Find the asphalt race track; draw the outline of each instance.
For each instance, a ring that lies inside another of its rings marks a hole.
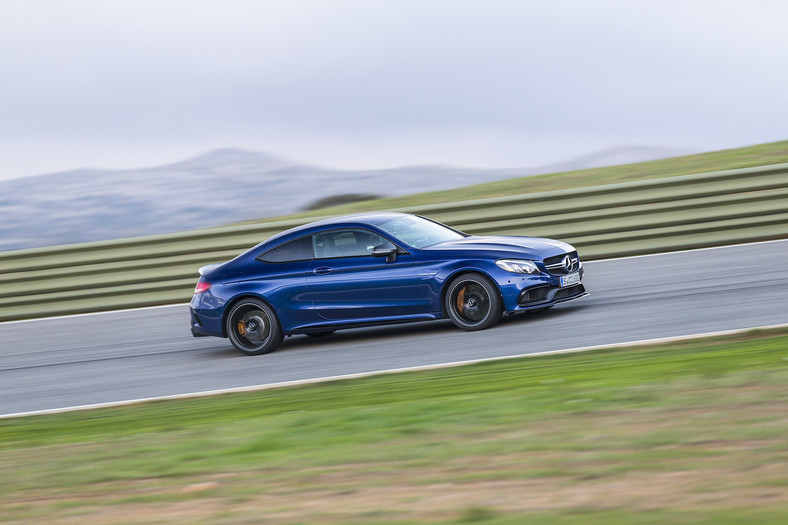
[[[788,323],[788,241],[774,242],[588,263],[584,282],[591,296],[560,305],[549,311],[506,318],[500,325],[487,331],[468,333],[459,331],[446,321],[344,331],[322,338],[288,337],[276,353],[249,358],[235,351],[226,339],[191,337],[187,305],[0,324],[0,415],[237,387],[511,355]]]

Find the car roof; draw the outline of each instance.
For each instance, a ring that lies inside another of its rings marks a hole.
[[[409,216],[409,214],[394,212],[367,212],[336,217],[325,219],[304,225],[304,227],[332,225],[338,224],[355,223],[376,225],[396,217]]]
[[[341,227],[349,227],[371,225],[378,225],[388,220],[400,217],[409,216],[408,214],[395,212],[372,212],[368,213],[362,213],[329,218],[313,222],[287,230],[276,236],[284,235],[288,235],[315,228],[330,227],[334,226]]]
[[[317,230],[334,227],[356,227],[375,226],[393,218],[412,216],[408,214],[396,212],[370,212],[334,217],[320,220],[292,228],[274,235],[270,237],[249,251],[251,251],[260,247],[261,245],[284,239],[290,239],[297,236],[302,233],[308,233]]]

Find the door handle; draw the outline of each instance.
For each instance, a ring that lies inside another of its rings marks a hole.
[[[318,275],[327,274],[333,271],[333,268],[329,267],[318,267],[313,270],[313,274],[314,273]]]

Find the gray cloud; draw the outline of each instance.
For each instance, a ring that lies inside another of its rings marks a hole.
[[[0,178],[99,164],[109,167],[158,163],[219,146],[253,147],[308,161],[342,167],[375,167],[428,162],[462,165],[527,166],[550,162],[595,149],[630,143],[709,149],[784,139],[788,108],[784,93],[788,92],[788,43],[782,23],[788,19],[788,4],[775,1],[532,2],[514,1],[163,1],[6,1],[0,4],[0,72]]]

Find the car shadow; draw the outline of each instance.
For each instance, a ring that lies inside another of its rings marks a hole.
[[[408,323],[375,327],[369,327],[341,330],[322,337],[312,337],[304,335],[295,335],[285,338],[277,352],[323,346],[327,344],[348,343],[355,343],[367,341],[395,339],[415,335],[428,333],[433,334],[458,330],[447,318],[442,320]]]
[[[421,334],[434,334],[460,332],[448,319],[434,320],[373,327],[356,328],[338,331],[322,337],[312,337],[300,334],[285,338],[280,346],[272,354],[278,354],[287,352],[318,348],[329,345],[344,343],[358,343],[379,340],[387,340],[403,338]],[[498,326],[513,326],[532,323],[564,316],[583,309],[585,305],[561,305],[560,307],[511,315],[505,315],[497,326],[489,329],[494,331]],[[240,358],[247,357],[234,349],[228,340],[223,340],[220,344],[204,350],[204,356],[212,358],[217,357],[223,358],[233,355]]]
[[[548,309],[519,313],[512,315],[505,315],[500,324],[501,325],[515,325],[519,323],[531,323],[546,319],[553,319],[557,317],[562,317],[584,309],[586,305],[562,305]]]
[[[291,337],[286,337],[282,344],[276,352],[288,351],[323,346],[327,344],[350,343],[407,337],[422,334],[434,334],[460,332],[447,318],[441,320],[399,324],[376,327],[371,327],[343,330],[321,337],[311,337],[303,335],[295,335]],[[513,326],[524,323],[531,323],[550,318],[562,317],[583,309],[585,305],[561,305],[560,307],[537,311],[527,312],[504,316],[498,326]],[[489,329],[494,331],[496,327]]]
[[[390,340],[428,333],[432,334],[455,331],[458,329],[447,319],[432,321],[425,321],[373,327],[369,327],[341,330],[325,336],[315,337],[299,334],[285,338],[277,349],[271,354],[277,354],[344,343],[358,343],[379,340]],[[203,349],[202,356],[206,358],[224,358],[231,356],[242,358],[249,357],[237,351],[226,338],[216,345]]]

